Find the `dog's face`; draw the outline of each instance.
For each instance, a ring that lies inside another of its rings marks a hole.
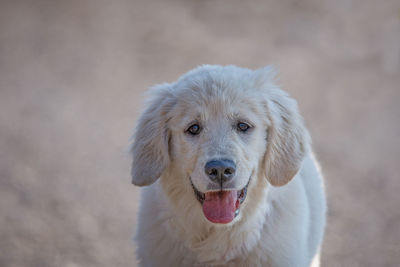
[[[175,116],[171,117],[169,125],[171,132],[171,142],[170,159],[175,172],[186,179],[190,180],[195,195],[202,206],[204,214],[209,221],[216,223],[227,223],[233,220],[238,213],[240,205],[245,199],[250,179],[257,173],[259,164],[262,160],[265,152],[268,120],[262,106],[255,102],[256,98],[239,96],[229,89],[230,93],[224,97],[218,94],[214,95],[205,95],[201,89],[193,88],[181,93],[175,107]],[[221,92],[227,88],[213,88]]]
[[[192,199],[197,201],[205,217],[212,223],[224,224],[232,222],[238,215],[242,204],[246,199],[247,189],[252,180],[264,175],[272,185],[284,185],[294,176],[298,169],[305,150],[304,143],[307,136],[297,112],[295,103],[281,91],[271,85],[265,72],[259,73],[233,67],[216,67],[206,66],[191,72],[172,85],[163,85],[155,88],[148,108],[143,114],[136,129],[135,140],[133,147],[134,162],[132,168],[133,184],[146,185],[151,183],[161,176],[168,176],[169,187],[186,194],[190,191]]]

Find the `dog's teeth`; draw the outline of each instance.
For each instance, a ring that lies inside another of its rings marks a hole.
[[[238,208],[235,212],[235,217],[239,214],[239,210]]]

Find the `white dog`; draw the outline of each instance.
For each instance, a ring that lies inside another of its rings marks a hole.
[[[309,135],[298,112],[296,102],[272,83],[273,70],[269,67],[254,71],[233,66],[216,66],[204,65],[184,74],[176,83],[158,85],[153,88],[145,110],[142,114],[136,127],[132,149],[133,158],[132,171],[133,184],[143,186],[139,216],[136,238],[138,245],[137,255],[141,266],[248,266],[318,266],[318,257],[324,231],[326,207],[322,178],[311,151]]]

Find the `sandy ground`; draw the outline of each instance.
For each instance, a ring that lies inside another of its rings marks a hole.
[[[271,63],[279,69],[281,86],[297,99],[313,138],[314,148],[324,171],[329,204],[328,223],[322,254],[322,266],[400,266],[400,106],[400,2],[363,0],[251,1],[230,0],[140,1],[73,0],[69,1],[8,1],[0,0],[0,266],[12,267],[135,266],[134,246],[131,240],[135,227],[139,190],[130,184],[128,148],[132,129],[148,87],[154,84],[174,80],[182,73],[200,64],[234,64],[255,69]]]

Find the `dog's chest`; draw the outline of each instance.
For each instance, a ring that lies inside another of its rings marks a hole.
[[[181,227],[174,221],[170,221],[167,225],[167,233],[171,234],[170,238],[175,239],[175,242],[179,242],[180,249],[176,251],[182,253],[180,257],[190,258],[195,262],[195,266],[242,266],[251,253],[255,248],[260,239],[259,232],[249,228],[247,231],[239,231],[235,228],[229,229],[212,229],[204,230],[203,234],[195,235]]]

